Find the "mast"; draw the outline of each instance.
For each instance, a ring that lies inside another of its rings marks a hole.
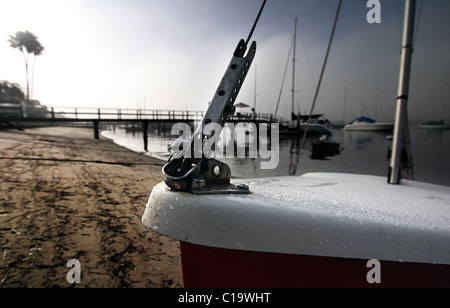
[[[347,90],[345,85],[344,87],[344,100],[343,115],[343,125],[347,124],[346,123],[345,119],[346,113],[346,108],[347,94]]]
[[[257,65],[255,65],[255,76],[254,93],[254,113],[256,116],[256,104],[257,98],[256,100],[257,92]]]
[[[296,45],[297,27],[297,16],[295,19],[294,42],[293,45],[293,69],[292,88],[292,112],[293,116],[295,114],[294,110],[295,98],[295,66],[296,58],[295,60],[296,52]],[[298,119],[297,119],[298,121],[300,120]]]
[[[400,175],[402,162],[402,158],[404,151],[407,151],[407,144],[409,144],[409,134],[407,130],[407,109],[410,75],[410,71],[413,48],[413,41],[415,14],[416,0],[406,0],[405,11],[404,29],[403,33],[402,48],[400,73],[396,112],[394,133],[392,155],[390,163],[388,181],[391,184],[400,184]],[[409,160],[409,152],[408,155]]]

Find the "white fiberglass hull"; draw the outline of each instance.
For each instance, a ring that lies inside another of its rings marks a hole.
[[[250,186],[252,195],[211,195],[197,196],[187,193],[171,192],[163,182],[153,189],[142,222],[149,228],[159,233],[181,241],[185,286],[319,286],[369,286],[364,274],[369,270],[365,267],[369,260],[379,260],[386,273],[382,286],[450,286],[450,188],[442,186],[406,181],[401,185],[389,185],[383,177],[342,174],[316,173],[295,177],[268,178],[240,181]]]
[[[313,123],[308,126],[308,133],[312,135],[332,135],[333,133],[333,129],[330,125],[326,125]],[[295,125],[291,125],[282,127],[280,127],[280,134],[289,135],[299,134],[303,134],[306,129],[307,125],[302,123],[299,128]]]
[[[450,125],[446,124],[440,125],[432,125],[422,124],[418,126],[420,127],[418,128],[423,129],[450,129]]]
[[[393,123],[384,123],[382,122],[376,123],[356,122],[358,123],[349,124],[344,127],[345,132],[346,131],[391,131],[395,128]]]

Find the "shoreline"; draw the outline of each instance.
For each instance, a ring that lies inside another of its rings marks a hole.
[[[166,158],[154,152],[149,151],[145,152],[146,151],[142,148],[141,150],[131,147],[129,143],[127,144],[122,138],[118,138],[112,130],[105,129],[100,131],[100,136],[112,141],[114,143],[119,146],[127,149],[135,153],[153,158],[154,159],[163,163],[163,165],[168,162],[167,161],[169,156],[168,154]]]
[[[96,288],[141,287],[182,287],[181,266],[178,242],[150,231],[143,226],[141,217],[153,186],[164,180],[161,170],[163,162],[155,158],[137,153],[115,143],[110,139],[100,135],[100,140],[93,140],[92,129],[65,127],[42,127],[26,129],[22,132],[14,130],[0,130],[0,165],[2,172],[0,180],[0,287],[6,288],[23,287],[88,287]],[[67,282],[67,274],[71,269],[66,266],[70,259],[79,260],[81,267],[81,284],[71,284]]]

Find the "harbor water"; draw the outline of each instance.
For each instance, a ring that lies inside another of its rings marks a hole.
[[[329,140],[341,143],[338,155],[313,157],[311,151],[311,143],[317,141],[319,136],[306,139],[300,154],[298,166],[295,175],[299,175],[310,172],[329,172],[352,173],[383,176],[387,177],[389,164],[388,153],[391,143],[388,137],[390,133],[380,132],[346,131],[336,128]],[[413,172],[414,180],[443,185],[450,187],[450,130],[419,129],[417,125],[411,125],[410,133],[413,162]],[[287,136],[280,136],[279,143],[279,162],[277,167],[273,169],[261,169],[261,158],[228,158],[219,159],[229,165],[234,179],[243,178],[253,178],[289,175],[289,171],[292,165],[296,163],[301,137]],[[142,130],[115,126],[102,132],[103,136],[111,139],[118,144],[145,155],[151,155],[166,162],[170,154],[168,147],[178,136],[171,136],[170,128],[165,129],[150,127],[148,133],[148,152],[144,151]]]

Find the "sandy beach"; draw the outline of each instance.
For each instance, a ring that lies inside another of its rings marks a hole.
[[[0,130],[0,288],[30,287],[47,288],[53,287],[102,288],[157,288],[182,287],[181,267],[178,242],[161,236],[145,228],[140,220],[152,187],[163,180],[161,170],[163,162],[131,151],[117,145],[103,137],[94,141],[92,129],[60,127],[26,129],[22,132],[15,130]],[[78,260],[81,267],[81,282],[70,284],[65,277],[71,268],[67,267],[67,262],[72,259]]]

